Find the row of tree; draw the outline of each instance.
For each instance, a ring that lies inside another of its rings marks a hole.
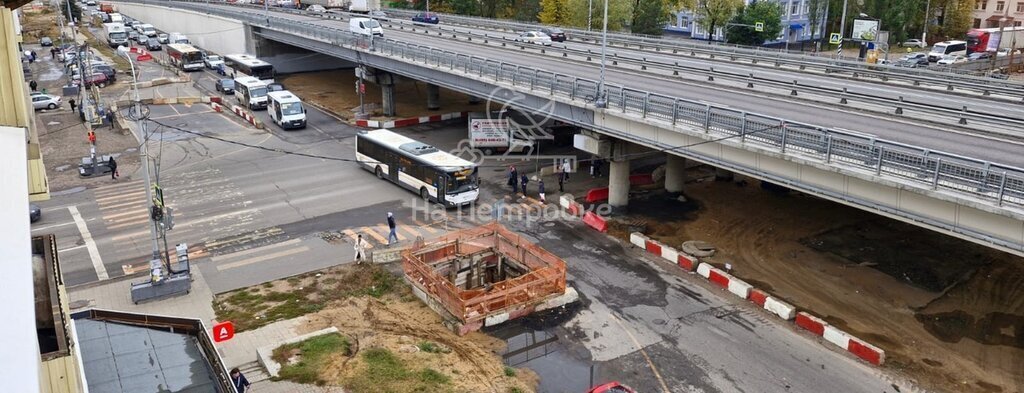
[[[690,10],[694,18],[704,31],[724,30],[727,41],[740,44],[759,45],[778,36],[783,30],[783,16],[788,10],[788,3],[775,0],[754,0],[748,4],[743,0],[608,0],[608,27],[612,30],[624,30],[642,34],[661,35],[665,26],[673,22],[675,12]],[[854,19],[861,13],[881,20],[881,29],[889,31],[892,42],[901,42],[906,39],[920,36],[926,25],[930,37],[935,40],[962,37],[971,26],[974,0],[862,0],[848,2],[846,28],[848,33]],[[605,0],[434,0],[429,3],[431,11],[533,22],[570,27],[601,29]],[[824,39],[832,32],[838,32],[842,13],[843,0],[803,0],[807,2],[808,29]],[[397,0],[390,5],[397,8],[425,9],[427,0]],[[753,25],[758,22],[764,23],[764,31],[755,31]],[[930,14],[927,26],[925,21],[926,4]]]

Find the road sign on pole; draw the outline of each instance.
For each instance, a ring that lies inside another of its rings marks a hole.
[[[832,33],[830,34],[829,43],[832,44],[841,44],[842,42],[842,37],[840,33]]]
[[[764,23],[762,22],[755,22],[755,31],[758,32],[763,32],[764,30]]]

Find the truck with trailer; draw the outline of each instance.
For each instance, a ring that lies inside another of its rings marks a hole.
[[[307,8],[313,5],[318,5],[322,6],[327,9],[336,8],[346,8],[349,4],[349,0],[300,0],[300,8]]]
[[[969,30],[966,38],[968,49],[968,53],[985,52],[996,52],[1003,49],[1014,49],[1024,46],[1024,26],[1018,26],[1014,27],[974,29]]]

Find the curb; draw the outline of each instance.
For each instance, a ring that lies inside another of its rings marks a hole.
[[[428,123],[437,122],[466,117],[469,112],[455,112],[439,115],[435,115],[413,118],[401,119],[389,121],[367,120],[356,120],[355,123],[356,126],[372,128],[385,128],[389,129]]]
[[[247,122],[256,127],[261,129],[263,128],[262,124],[252,113],[237,105],[232,105],[232,111]]]
[[[879,366],[885,362],[885,351],[834,327],[821,319],[803,311],[797,312],[795,307],[770,295],[765,291],[758,289],[720,269],[714,267],[707,263],[699,262],[699,258],[688,255],[637,232],[631,232],[629,240],[632,245],[663,258],[687,271],[692,272],[696,264],[696,273],[714,284],[745,300],[748,300],[774,315],[786,321],[794,320],[795,325],[816,335],[873,365]]]

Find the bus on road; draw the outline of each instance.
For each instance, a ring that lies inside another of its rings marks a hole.
[[[356,159],[360,166],[374,173],[378,178],[389,181],[418,193],[422,199],[436,202],[451,208],[474,202],[479,196],[478,168],[476,164],[415,140],[406,137],[386,129],[359,132],[356,136]]]
[[[201,51],[190,45],[186,44],[167,44],[167,52],[173,65],[185,71],[198,71],[204,68],[203,56]]]
[[[264,61],[260,60],[253,56],[245,54],[224,55],[224,61],[227,75],[231,76],[234,78],[245,76],[249,76],[257,78],[269,84],[274,82],[275,75],[273,65]]]

